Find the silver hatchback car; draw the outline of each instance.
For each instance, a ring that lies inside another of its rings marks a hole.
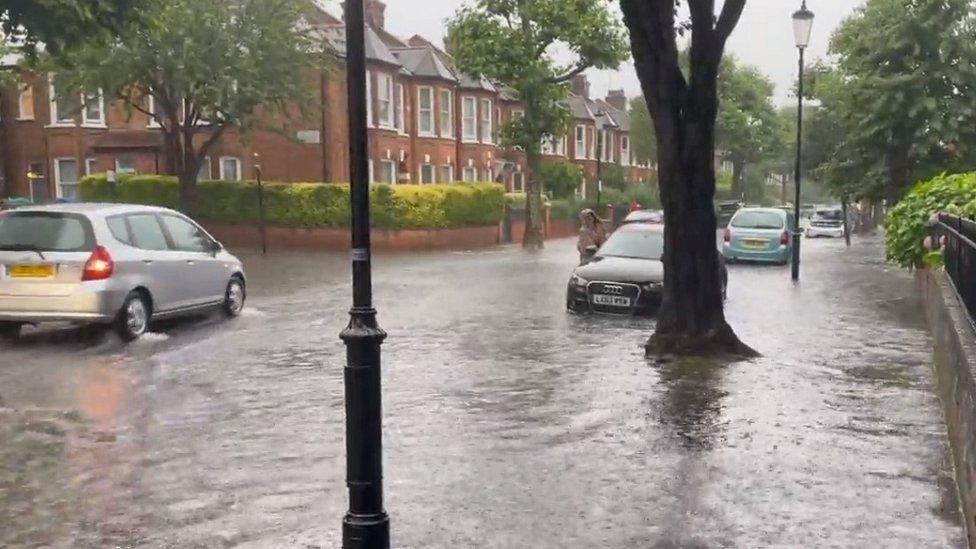
[[[246,296],[245,274],[242,263],[192,220],[172,210],[142,206],[106,204],[59,204],[0,212],[0,337],[17,338],[23,325],[54,322],[114,325],[124,340],[135,340],[146,332],[151,321],[221,308],[230,318],[241,314]]]

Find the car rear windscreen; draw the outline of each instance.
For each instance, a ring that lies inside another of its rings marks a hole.
[[[653,260],[659,260],[663,254],[664,242],[662,233],[655,231],[630,231],[622,230],[614,233],[600,249],[597,255],[607,257],[622,257]]]
[[[752,229],[783,229],[785,224],[784,216],[775,212],[749,211],[741,211],[732,219],[731,226],[735,228]]]
[[[80,252],[93,250],[94,242],[90,222],[81,215],[52,212],[9,212],[0,214],[0,250],[36,250],[44,252]]]
[[[819,210],[815,213],[815,217],[826,220],[839,221],[843,220],[843,214],[842,210]]]

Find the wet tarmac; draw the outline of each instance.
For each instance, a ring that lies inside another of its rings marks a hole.
[[[573,316],[564,312],[565,284],[576,257],[572,241],[553,241],[543,254],[527,255],[513,247],[480,252],[382,256],[376,260],[376,293],[381,325],[391,334],[384,348],[385,464],[387,499],[395,546],[416,548],[763,547],[964,547],[939,403],[932,388],[931,345],[910,275],[883,265],[881,240],[858,240],[850,251],[837,241],[814,241],[804,248],[803,283],[794,288],[784,267],[732,266],[728,317],[741,336],[766,358],[734,364],[681,361],[662,364],[644,359],[641,345],[653,328],[653,320]],[[0,352],[0,547],[338,547],[341,516],[345,510],[342,386],[343,347],[337,336],[347,319],[349,289],[345,255],[293,253],[247,258],[251,298],[243,317],[230,323],[212,319],[170,325],[127,348],[115,340],[87,341],[74,331],[29,332],[21,343]]]

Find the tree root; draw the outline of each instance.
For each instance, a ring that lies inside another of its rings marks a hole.
[[[664,357],[673,356],[718,357],[734,359],[749,359],[761,357],[760,353],[742,342],[728,325],[702,333],[654,333],[645,345],[646,356]]]

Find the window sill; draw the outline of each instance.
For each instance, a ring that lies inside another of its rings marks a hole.
[[[78,125],[73,122],[70,123],[66,122],[57,122],[59,123],[48,124],[43,127],[48,128],[62,128],[60,129],[69,128],[76,128]]]
[[[433,133],[424,133],[420,132],[422,133],[418,133],[418,137],[423,138],[434,138],[434,139],[438,138],[437,134]]]
[[[465,144],[471,144],[476,145],[481,144],[478,140],[474,139],[462,139],[462,143]]]
[[[108,129],[107,124],[103,123],[89,123],[87,122],[81,125],[82,128],[91,129]]]
[[[34,122],[36,118],[32,117],[17,117],[15,120],[19,122]]]

